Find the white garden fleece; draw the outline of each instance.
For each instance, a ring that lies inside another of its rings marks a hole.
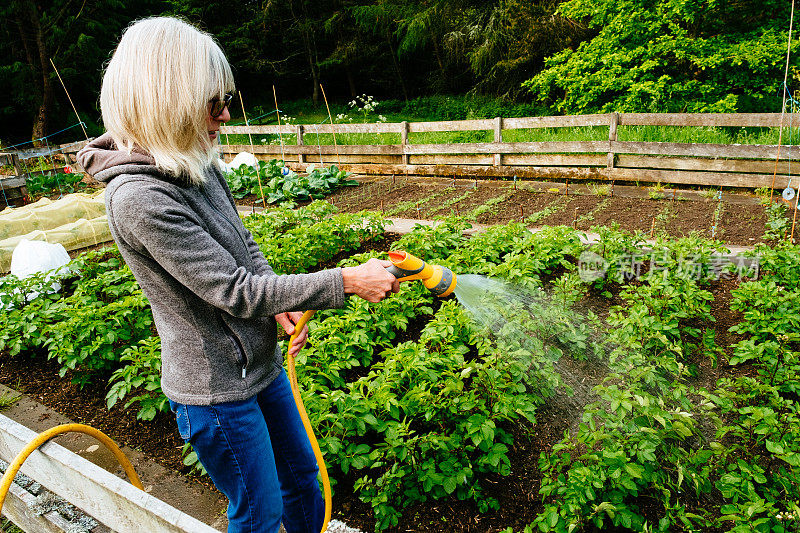
[[[142,151],[119,151],[108,133],[93,141],[78,154],[79,161],[93,177],[107,185],[105,199],[110,230],[122,254],[150,303],[162,347],[162,391],[171,400],[184,404],[203,405],[242,400],[253,396],[270,384],[281,371],[282,355],[277,345],[277,327],[274,316],[280,312],[343,307],[345,298],[341,269],[337,268],[310,274],[276,275],[239,217],[225,179],[217,167],[208,167],[204,186],[191,186],[156,169],[152,156]]]

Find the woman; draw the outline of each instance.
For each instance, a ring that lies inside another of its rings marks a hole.
[[[320,531],[324,510],[317,480],[317,464],[293,401],[276,339],[278,322],[290,335],[303,310],[343,307],[346,294],[355,294],[374,303],[399,290],[397,280],[384,269],[391,263],[373,259],[359,266],[297,275],[276,275],[241,222],[214,153],[221,124],[231,119],[228,108],[234,93],[233,75],[225,56],[211,36],[174,18],[150,18],[133,23],[124,33],[104,75],[100,100],[103,120],[108,133],[92,142],[78,156],[87,172],[106,184],[106,206],[111,232],[123,256],[149,300],[162,344],[162,390],[170,401],[181,436],[192,445],[217,487],[228,497],[229,531],[277,532],[282,521],[288,533]],[[296,357],[308,333],[304,328],[288,355]]]

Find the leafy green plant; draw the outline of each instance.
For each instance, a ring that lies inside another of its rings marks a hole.
[[[350,173],[340,170],[334,165],[327,167],[318,168],[313,165],[308,166],[306,175],[300,175],[290,170],[285,176],[283,173],[284,165],[283,161],[273,159],[268,162],[258,161],[258,169],[245,164],[225,175],[233,197],[239,199],[248,195],[265,196],[266,201],[271,204],[275,203],[279,204],[323,198],[342,186],[354,186],[359,184],[354,180],[349,179]]]
[[[83,174],[78,173],[50,172],[46,173],[42,172],[37,173],[31,172],[26,176],[26,187],[29,195],[33,196],[46,195],[59,191],[63,193],[72,193],[79,189],[79,185],[83,178]]]
[[[119,361],[125,365],[113,372],[108,382],[112,385],[106,395],[106,405],[110,409],[119,401],[129,397],[124,406],[126,408],[136,404],[140,405],[136,419],[151,420],[160,412],[165,412],[169,410],[168,400],[161,390],[160,382],[161,374],[161,342],[159,337],[153,336],[142,340],[134,346],[130,346],[123,351]],[[131,393],[139,393],[132,397]]]

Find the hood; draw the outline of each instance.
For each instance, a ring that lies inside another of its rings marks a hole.
[[[160,174],[156,168],[154,158],[142,149],[135,147],[130,154],[125,150],[119,150],[110,134],[106,133],[92,141],[77,153],[77,161],[93,178],[106,184],[119,174]]]

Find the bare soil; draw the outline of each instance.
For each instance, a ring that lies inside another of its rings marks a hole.
[[[477,223],[494,224],[528,220],[531,226],[565,225],[588,231],[594,226],[608,226],[615,223],[625,230],[644,233],[646,237],[664,234],[674,237],[683,237],[695,232],[704,237],[715,238],[727,244],[745,246],[762,241],[766,222],[765,209],[751,196],[726,193],[724,201],[709,199],[686,199],[680,194],[663,193],[661,199],[652,199],[644,192],[636,198],[619,196],[597,196],[583,191],[564,194],[564,188],[541,191],[518,188],[506,183],[460,180],[449,182],[433,181],[427,182],[398,178],[379,180],[339,190],[328,199],[342,211],[380,210],[393,217],[423,219],[457,214],[467,216],[488,202],[491,207],[473,219]]]
[[[569,403],[552,402],[539,408],[536,427],[522,424],[516,427],[506,427],[515,437],[509,456],[511,461],[511,476],[489,476],[481,480],[487,495],[495,497],[500,503],[500,510],[481,514],[473,503],[451,499],[415,504],[404,510],[401,523],[389,532],[497,532],[511,526],[516,532],[532,521],[543,507],[538,493],[541,478],[538,463],[540,453],[548,451],[581,416],[580,406]],[[119,443],[140,450],[162,465],[185,474],[189,470],[182,462],[180,451],[182,443],[171,415],[163,413],[150,422],[137,421],[135,409],[105,409],[105,381],[98,380],[82,389],[58,376],[58,365],[39,354],[27,352],[12,358],[5,353],[0,359],[0,382],[28,394],[77,422],[85,423],[101,429]],[[373,531],[375,526],[370,507],[359,500],[353,487],[354,477],[337,475],[334,500],[334,517],[365,531]],[[725,348],[738,339],[726,330],[742,318],[729,309],[730,291],[738,286],[738,280],[721,280],[712,283],[709,289],[715,296],[712,313],[716,321],[707,325],[716,331],[717,343]],[[716,364],[708,359],[693,361],[697,368],[696,379],[700,385],[711,386],[721,377],[733,375],[734,370],[726,365],[723,355]],[[611,288],[614,296],[608,299],[589,294],[584,303],[602,316],[606,314],[609,306],[622,301],[618,296],[621,286]],[[417,338],[424,323],[412,323],[401,340]],[[600,378],[595,369],[575,368],[575,372],[585,376],[593,382]],[[364,248],[386,250],[397,237],[392,235],[386,240]],[[597,198],[578,198],[572,200],[586,200],[585,207],[597,206]],[[198,478],[198,482],[210,486],[208,478]]]
[[[514,189],[510,185],[459,180],[448,184],[415,182],[398,178],[382,180],[342,189],[328,199],[342,211],[381,210],[398,218],[429,218],[454,214],[467,216],[481,208],[474,221],[483,225],[535,219],[530,225],[568,225],[584,231],[596,225],[618,224],[625,230],[679,237],[695,232],[734,245],[751,245],[762,240],[766,218],[763,207],[749,200],[721,203],[711,200],[650,199],[645,193],[638,198],[584,194],[565,194],[562,186],[557,192]],[[541,478],[538,466],[539,453],[549,451],[581,414],[578,408],[548,403],[538,410],[535,429],[524,425],[509,429],[516,437],[510,453],[511,476],[490,476],[481,481],[488,495],[499,499],[500,510],[481,515],[473,503],[450,499],[412,505],[404,511],[401,523],[390,532],[476,532],[499,531],[509,526],[519,531],[533,520],[542,507],[538,492]],[[136,448],[170,469],[187,473],[180,454],[182,442],[170,414],[162,414],[148,422],[137,421],[135,409],[105,409],[105,381],[98,380],[82,389],[58,376],[58,365],[39,354],[24,353],[12,358],[4,353],[0,359],[0,382],[34,397],[72,419],[99,428],[120,443]],[[713,323],[703,325],[715,329],[717,343],[725,352],[716,363],[708,359],[693,361],[698,384],[712,386],[718,379],[735,372],[724,363],[737,336],[726,331],[742,317],[729,309],[730,291],[738,286],[737,280],[722,280],[711,283]],[[353,488],[354,478],[339,476],[334,502],[334,516],[365,531],[375,530],[370,507],[359,500]],[[589,294],[584,303],[603,317],[611,305],[620,303],[618,286],[610,300]],[[417,338],[424,323],[409,326],[402,340]],[[367,249],[387,250],[398,236],[389,236],[386,240],[371,245]],[[256,198],[247,198],[241,203],[251,205]],[[209,484],[208,478],[198,478],[199,483]],[[586,371],[591,380],[597,377]]]

